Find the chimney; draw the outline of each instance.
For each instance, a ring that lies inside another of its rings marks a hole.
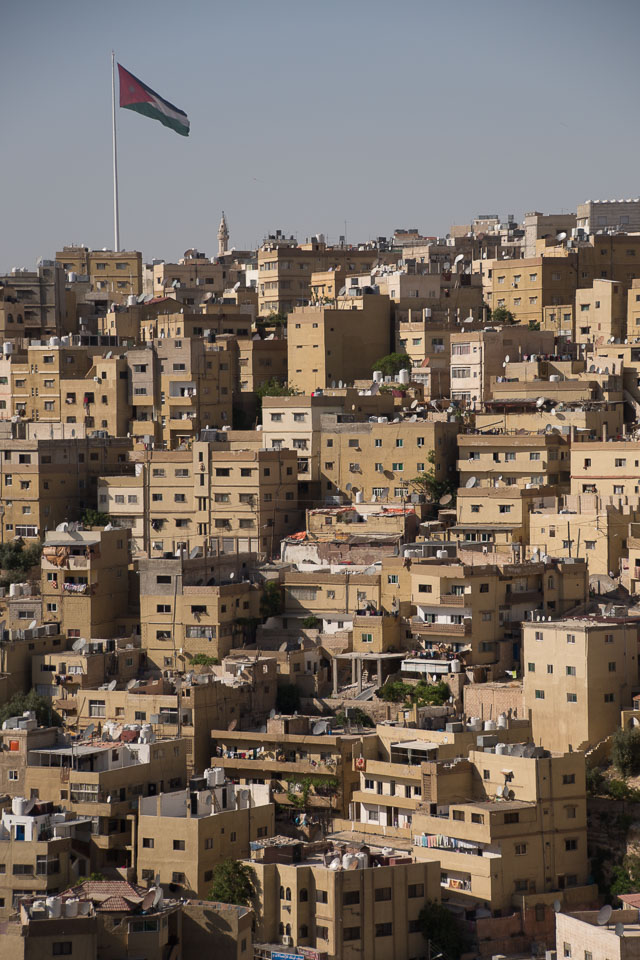
[[[602,431],[602,438],[603,442],[607,442],[607,422],[605,421],[603,422]]]

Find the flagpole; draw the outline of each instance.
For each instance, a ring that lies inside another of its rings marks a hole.
[[[118,180],[117,161],[117,144],[116,121],[115,86],[115,54],[113,50],[111,54],[112,66],[112,137],[113,159],[113,192],[114,214],[114,252],[119,252],[120,245],[119,224]]]

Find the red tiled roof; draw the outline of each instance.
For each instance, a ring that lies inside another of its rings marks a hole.
[[[73,888],[74,895],[79,892],[101,903],[113,898],[125,898],[129,901],[137,903],[142,899],[148,890],[124,880],[109,880],[103,881],[87,880],[81,884]],[[129,905],[124,909],[130,909]]]
[[[629,894],[623,894],[618,897],[621,901],[630,907],[635,908],[640,908],[640,893],[633,893]]]
[[[100,913],[107,912],[130,912],[138,907],[140,902],[137,898],[135,903],[121,896],[112,896],[102,902],[96,907],[96,911]]]

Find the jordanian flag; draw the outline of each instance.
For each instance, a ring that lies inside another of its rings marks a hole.
[[[135,111],[143,115],[159,121],[183,136],[189,136],[190,123],[186,113],[166,100],[124,68],[118,63],[120,98],[120,107]]]

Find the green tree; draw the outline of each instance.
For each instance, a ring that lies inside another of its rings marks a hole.
[[[401,369],[412,370],[412,362],[409,356],[403,353],[394,352],[382,357],[373,364],[372,369],[374,371],[378,370],[382,372],[384,376],[396,377]]]
[[[24,574],[28,572],[32,566],[39,564],[42,551],[42,544],[38,542],[30,544],[26,546],[24,540],[20,538],[0,545],[0,568],[16,574]]]
[[[203,653],[198,653],[193,656],[190,661],[190,665],[193,666],[197,665],[208,666],[218,665],[220,662],[218,658],[214,656],[210,656]]]
[[[622,865],[615,866],[612,872],[612,880],[609,891],[612,898],[621,894],[632,893],[636,892],[640,886],[640,857],[636,855],[626,855],[623,860]]]
[[[273,377],[268,380],[263,382],[256,388],[255,393],[258,421],[262,423],[262,402],[264,397],[285,397],[298,395],[298,391],[290,387],[283,381],[277,378]]]
[[[254,869],[250,866],[232,858],[227,858],[216,865],[213,870],[213,879],[211,888],[207,900],[223,903],[244,906],[249,906],[256,894],[257,877]]]
[[[491,322],[498,324],[506,324],[513,323],[516,318],[512,312],[503,307],[498,307],[491,312]]]
[[[310,615],[302,619],[302,627],[306,629],[317,629],[320,625],[320,620],[314,615]]]
[[[440,951],[446,960],[460,960],[461,955],[468,949],[468,944],[466,932],[460,921],[441,903],[428,900],[419,915],[419,920],[425,940],[429,941],[430,948],[429,953],[433,956]]]
[[[278,712],[287,715],[295,714],[300,708],[300,693],[298,688],[295,684],[286,683],[278,685],[276,696],[276,708]]]
[[[634,728],[625,730],[621,728],[617,729],[613,736],[611,755],[612,761],[617,770],[625,777],[634,776],[640,773],[640,729]]]
[[[51,702],[48,698],[38,695],[33,688],[29,693],[20,692],[15,694],[6,702],[0,706],[0,725],[10,717],[20,716],[26,711],[35,711],[38,724],[42,726],[62,726],[62,720],[58,713],[52,709]]]
[[[113,522],[112,521],[108,514],[90,508],[84,510],[82,517],[82,522],[85,527],[103,527]]]
[[[435,451],[431,450],[427,455],[427,462],[431,465],[423,473],[409,480],[408,484],[415,492],[424,496],[433,503],[437,503],[446,493],[451,494],[452,498],[455,496],[456,488],[449,480],[437,478],[435,470],[436,456]]]
[[[270,580],[265,582],[262,595],[260,601],[260,613],[262,617],[267,618],[278,615],[282,612],[283,606],[282,594],[278,582]]]
[[[343,727],[348,723],[352,723],[363,727],[370,728],[375,727],[375,724],[371,717],[362,709],[358,707],[350,707],[348,715],[343,711],[338,711],[335,715],[336,724]]]

